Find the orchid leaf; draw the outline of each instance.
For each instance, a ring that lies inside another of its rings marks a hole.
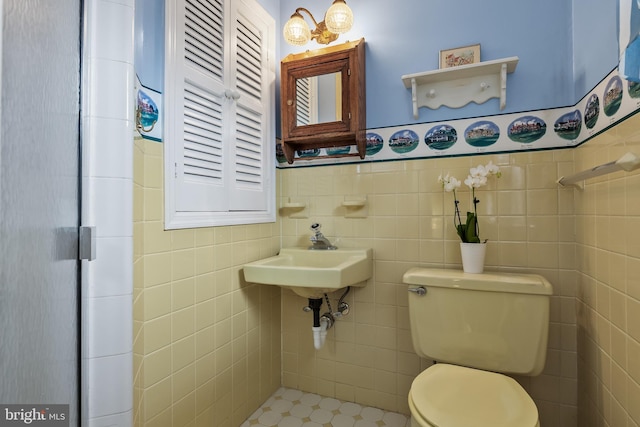
[[[471,212],[467,212],[467,220],[466,224],[465,237],[464,241],[470,243],[480,243],[479,235],[478,237],[477,232],[477,218],[475,214]]]

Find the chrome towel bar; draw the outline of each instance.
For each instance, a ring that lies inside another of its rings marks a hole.
[[[581,189],[583,188],[582,181],[591,178],[622,170],[629,172],[634,170],[640,167],[640,157],[630,152],[628,152],[616,161],[609,162],[575,174],[568,177],[562,177],[556,181],[562,187],[572,185]]]

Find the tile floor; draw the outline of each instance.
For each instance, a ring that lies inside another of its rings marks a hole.
[[[240,427],[268,427],[272,426],[285,427],[410,427],[410,418],[405,415],[381,410],[314,394],[286,388],[280,388],[257,410],[243,423]]]

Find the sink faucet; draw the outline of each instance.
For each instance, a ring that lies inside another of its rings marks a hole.
[[[315,234],[311,236],[310,240],[313,244],[307,249],[314,250],[334,250],[338,248],[330,243],[331,242],[322,234],[320,230],[322,225],[318,223],[313,223],[310,228]]]

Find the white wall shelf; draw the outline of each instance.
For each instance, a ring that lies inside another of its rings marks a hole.
[[[418,119],[418,107],[425,107],[436,109],[444,105],[453,108],[460,108],[473,101],[479,104],[483,103],[492,98],[499,98],[501,111],[506,107],[507,73],[515,72],[519,57],[506,58],[449,68],[401,76],[404,86],[412,90],[413,117]]]

